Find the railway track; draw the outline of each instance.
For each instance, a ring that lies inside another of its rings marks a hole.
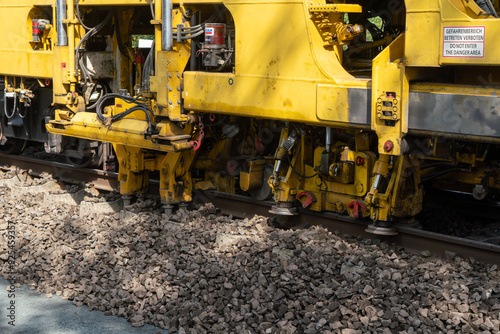
[[[444,256],[451,252],[466,258],[472,257],[483,262],[500,265],[500,245],[493,244],[424,231],[416,228],[401,226],[397,227],[398,235],[389,237],[381,236],[376,236],[365,231],[370,222],[353,219],[330,213],[318,213],[300,209],[299,215],[290,217],[286,224],[291,227],[300,228],[316,225],[320,225],[332,231],[337,231],[342,234],[358,236],[367,239],[380,239],[415,252],[429,251],[436,256]],[[93,169],[76,168],[68,164],[46,161],[25,157],[0,154],[0,168],[10,168],[14,167],[27,171],[30,175],[38,177],[45,173],[50,174],[55,178],[66,183],[91,183],[97,190],[110,191],[118,189],[117,173]],[[200,203],[211,202],[225,214],[241,218],[247,218],[252,217],[256,214],[260,215],[271,216],[268,212],[273,203],[256,201],[240,195],[234,195],[212,191],[195,192],[194,201]],[[154,193],[155,189],[153,180],[151,189]]]

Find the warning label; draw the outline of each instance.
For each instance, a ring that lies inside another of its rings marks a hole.
[[[443,36],[443,57],[457,57],[480,58],[484,58],[485,38],[485,26],[456,26],[454,27],[444,27]]]

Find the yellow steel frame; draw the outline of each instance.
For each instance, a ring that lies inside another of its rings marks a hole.
[[[235,66],[231,73],[184,71],[192,52],[188,42],[175,43],[172,51],[156,50],[156,75],[151,78],[150,106],[159,120],[160,134],[146,137],[147,124],[143,117],[133,114],[115,123],[103,124],[94,113],[84,112],[84,99],[75,92],[80,76],[75,70],[75,48],[84,32],[74,14],[74,0],[68,0],[67,20],[68,46],[53,46],[52,51],[34,51],[29,49],[29,29],[26,21],[33,6],[54,6],[53,2],[38,0],[26,1],[0,0],[0,22],[9,22],[13,37],[0,40],[0,71],[2,75],[54,79],[54,102],[58,107],[55,119],[46,127],[51,133],[113,143],[120,163],[121,193],[128,195],[146,190],[148,171],[160,170],[160,192],[165,204],[191,201],[192,180],[188,174],[196,159],[192,141],[200,133],[194,130],[198,122],[197,114],[210,112],[227,115],[280,120],[315,126],[370,130],[378,135],[379,170],[390,182],[385,194],[369,186],[370,172],[375,159],[372,154],[363,150],[353,153],[353,158],[364,158],[368,163],[355,169],[356,180],[355,184],[343,184],[330,181],[304,180],[290,168],[280,171],[280,180],[269,181],[275,192],[275,201],[293,202],[298,192],[304,190],[313,192],[319,200],[310,207],[314,210],[344,210],[349,201],[366,199],[373,218],[386,220],[391,215],[401,216],[414,214],[420,205],[422,194],[416,190],[402,202],[396,202],[396,194],[407,180],[400,175],[415,163],[405,153],[404,137],[408,134],[408,111],[409,95],[412,89],[434,91],[432,86],[410,85],[410,80],[419,73],[417,69],[447,65],[481,64],[500,65],[500,59],[496,53],[496,36],[500,35],[500,21],[483,15],[479,9],[463,0],[405,0],[407,31],[394,40],[386,37],[383,41],[392,42],[372,62],[372,78],[356,78],[342,67],[343,48],[356,33],[351,33],[336,39],[331,37],[345,30],[344,13],[362,13],[361,5],[332,1],[280,0],[222,1],[200,0],[174,1],[173,24],[190,25],[179,6],[189,6],[195,10],[201,5],[222,3],[231,14],[236,29]],[[451,26],[465,27],[478,26],[485,27],[484,58],[443,58],[443,29]],[[149,6],[150,0],[80,0],[80,6],[123,6],[123,17],[130,19],[128,10],[133,6]],[[372,94],[368,112],[369,122],[353,121],[359,112],[351,107],[351,94],[353,90]],[[301,147],[296,149],[291,164],[306,174],[313,173],[316,166],[305,165],[301,159],[311,147],[305,147],[302,137]],[[154,24],[156,45],[161,45],[161,1],[156,0]],[[442,91],[452,93],[458,90],[470,95],[477,94],[477,88],[469,86],[454,88],[443,84]],[[119,72],[127,74],[129,63],[121,60]],[[391,173],[383,172],[392,158]],[[110,108],[109,115],[120,108],[116,105]],[[57,32],[54,26],[51,31],[53,42]],[[283,130],[282,141],[289,135],[288,130]],[[119,77],[120,82],[127,86],[124,77]],[[247,184],[261,184],[248,179]],[[145,150],[156,153],[147,156]],[[314,154],[316,160],[320,156],[319,151]],[[261,173],[253,173],[255,177],[261,177]],[[11,17],[23,18],[12,21]]]

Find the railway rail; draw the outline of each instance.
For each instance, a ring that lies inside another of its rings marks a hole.
[[[338,231],[339,233],[373,239],[374,238],[383,240],[416,252],[429,251],[436,256],[444,256],[451,252],[466,258],[471,257],[483,262],[500,265],[500,245],[493,244],[424,231],[417,228],[402,226],[397,227],[398,236],[376,236],[365,231],[370,223],[367,221],[357,220],[330,213],[317,213],[299,208],[299,214],[288,219],[285,225],[295,228],[301,228],[313,225],[320,225],[332,231]],[[69,164],[41,160],[19,156],[0,154],[0,168],[7,168],[16,167],[22,170],[26,170],[32,176],[38,177],[45,173],[50,174],[55,178],[66,183],[79,183],[83,182],[90,183],[97,189],[105,191],[110,191],[118,189],[117,173],[93,169],[76,168]],[[256,201],[245,196],[228,194],[214,191],[205,191],[203,192],[196,192],[194,202],[202,203],[211,202],[220,209],[222,213],[241,218],[253,217],[255,214],[273,217],[268,212],[274,202]],[[153,192],[155,187],[150,187]]]

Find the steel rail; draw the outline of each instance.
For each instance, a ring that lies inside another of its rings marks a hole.
[[[398,235],[389,237],[369,234],[365,230],[371,222],[363,220],[359,220],[331,213],[319,213],[299,208],[299,215],[289,217],[286,222],[278,220],[278,224],[287,225],[283,227],[302,228],[314,225],[321,225],[333,232],[337,232],[347,235],[353,235],[368,239],[379,239],[405,248],[410,251],[419,252],[427,250],[436,256],[446,256],[446,252],[451,252],[466,258],[472,257],[482,262],[500,265],[500,245],[491,244],[467,239],[444,235],[403,226],[397,227]],[[119,185],[117,178],[118,173],[92,169],[76,168],[69,164],[45,161],[30,158],[0,154],[0,167],[6,168],[15,167],[25,170],[31,175],[40,176],[44,173],[52,174],[55,178],[67,183],[75,183],[88,182],[98,189],[108,191],[117,190]],[[266,201],[257,201],[245,196],[223,193],[215,191],[193,191],[193,204],[200,205],[210,202],[220,209],[222,213],[239,218],[250,218],[256,215],[261,215],[276,218],[268,212],[274,202]],[[157,187],[150,187],[152,192],[157,192]],[[158,182],[152,180],[151,185]]]
[[[401,246],[410,251],[419,252],[427,250],[436,256],[448,256],[451,252],[466,258],[472,257],[482,262],[500,265],[500,245],[498,245],[425,231],[416,228],[401,226],[396,227],[398,236],[380,236],[368,233],[365,230],[371,222],[364,220],[359,220],[331,213],[320,213],[299,209],[299,215],[289,217],[286,226],[300,228],[315,225],[321,225],[331,231],[337,231],[343,234],[359,236],[365,239],[378,239]],[[273,202],[256,202],[244,196],[232,195],[215,192],[209,192],[203,196],[208,199],[225,214],[230,214],[235,217],[250,218],[255,214],[271,216],[268,212]]]
[[[15,167],[27,171],[31,176],[41,177],[44,173],[51,174],[54,178],[63,182],[76,184],[82,182],[91,183],[97,189],[107,191],[117,190],[119,185],[118,177],[118,173],[94,169],[79,168],[69,164],[25,157],[13,155],[0,154],[0,167],[7,168]]]

